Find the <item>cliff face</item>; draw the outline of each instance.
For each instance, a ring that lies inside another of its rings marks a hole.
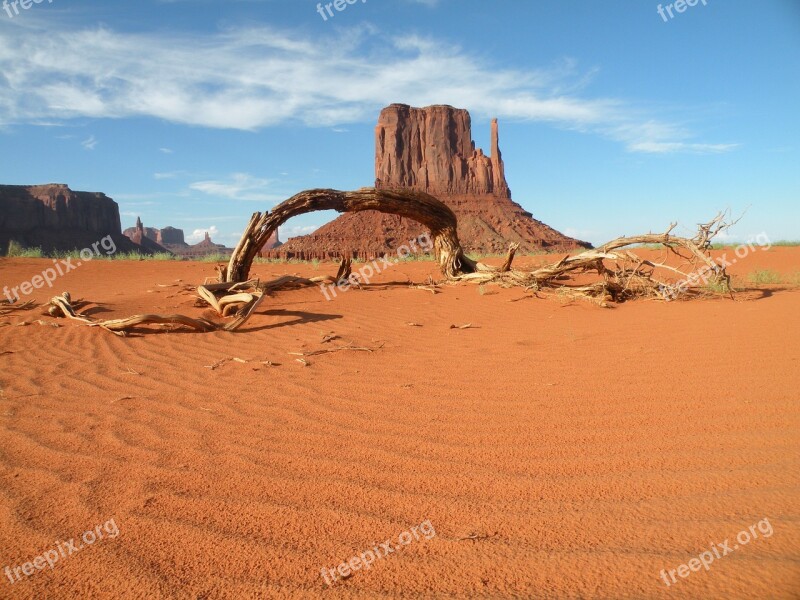
[[[156,241],[160,244],[165,246],[176,245],[186,245],[183,230],[168,226],[158,231]]]
[[[511,198],[499,145],[498,123],[495,118],[491,123],[491,156],[486,156],[472,141],[470,114],[465,110],[446,106],[416,108],[394,103],[381,111],[375,131],[375,187],[385,189],[408,188],[432,194],[450,207],[458,217],[458,237],[467,251],[482,253],[504,253],[511,242],[519,243],[521,252],[549,250],[567,250],[588,244],[568,237],[534,218]],[[423,227],[415,221],[373,211],[345,214],[310,235],[291,239],[278,249],[267,254],[287,257],[320,258],[352,253],[364,258],[388,253],[425,232]]]
[[[64,184],[29,186],[0,186],[0,230],[6,231],[25,232],[36,228],[75,229],[102,234],[117,234],[121,233],[118,205],[103,193],[77,192],[71,190]]]
[[[463,195],[490,195],[511,198],[505,178],[503,162],[499,150],[497,119],[492,121],[492,155],[487,157],[481,149],[476,149],[471,136],[471,119],[468,111],[447,106],[433,106],[422,109],[394,103],[381,111],[375,131],[376,155],[375,161],[376,187],[392,189],[407,188],[424,191],[436,196]]]
[[[134,250],[133,246],[121,235],[120,219],[118,205],[103,193],[77,192],[62,184],[22,186],[0,185],[0,253],[4,253],[10,241],[14,240],[24,246],[37,246],[46,251],[80,249],[86,247],[108,235],[121,244],[119,250]]]

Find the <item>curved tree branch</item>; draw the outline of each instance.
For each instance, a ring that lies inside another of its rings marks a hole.
[[[457,219],[451,209],[434,197],[426,193],[407,190],[400,191],[380,190],[373,188],[362,188],[355,191],[341,191],[330,189],[316,189],[300,192],[277,206],[270,213],[254,213],[231,257],[227,268],[221,272],[221,281],[238,282],[247,280],[254,259],[275,230],[292,217],[319,210],[335,210],[339,212],[355,212],[371,210],[394,214],[416,220],[430,230],[433,239],[435,255],[443,274],[449,279],[479,270],[479,265],[465,256],[457,235]]]

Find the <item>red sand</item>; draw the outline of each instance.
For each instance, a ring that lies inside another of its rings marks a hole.
[[[634,301],[608,310],[589,303],[527,298],[522,290],[450,285],[437,295],[405,286],[438,275],[432,262],[394,266],[373,281],[398,285],[350,291],[327,303],[318,289],[278,292],[239,333],[168,333],[126,338],[61,320],[62,328],[14,323],[42,318],[40,308],[0,320],[0,598],[314,598],[318,597],[649,598],[800,598],[800,318],[800,291],[796,285],[759,286],[730,299],[677,302]],[[208,314],[170,282],[199,283],[214,273],[211,264],[94,261],[58,280],[55,290],[92,300],[87,312],[110,318],[145,312]],[[422,538],[329,587],[320,573],[430,520],[437,535]],[[112,518],[120,535],[102,539],[12,584],[5,573]],[[659,575],[728,540],[732,549],[737,533],[767,518],[774,534],[753,540],[668,588]],[[731,270],[740,275],[766,267],[787,276],[800,272],[800,248],[778,248],[749,256]],[[0,288],[28,280],[51,263],[46,260],[0,259]],[[258,265],[253,273],[265,279],[293,272],[308,275],[336,271],[333,265]],[[346,351],[309,357],[304,367],[291,352],[308,352],[339,344],[378,348],[373,353]],[[55,292],[39,290],[33,297],[43,303]],[[323,336],[333,333],[341,338],[323,345]]]

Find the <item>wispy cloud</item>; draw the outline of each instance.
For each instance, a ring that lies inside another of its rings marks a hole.
[[[154,179],[159,180],[175,179],[176,178],[189,176],[191,174],[187,171],[180,170],[176,171],[158,172],[153,174]]]
[[[663,153],[686,152],[701,154],[718,153],[722,153],[731,151],[739,147],[739,144],[707,144],[676,142],[661,142],[645,141],[630,144],[630,149],[634,151],[648,153]]]
[[[163,147],[158,149],[160,150],[159,151],[165,154],[173,154],[174,152],[172,149]]]
[[[592,79],[600,76],[595,68],[580,69],[575,61],[567,59],[543,68],[518,69],[499,65],[450,43],[414,35],[387,35],[370,24],[310,40],[294,32],[267,27],[233,28],[209,35],[119,32],[104,28],[73,30],[58,26],[34,36],[29,28],[11,28],[0,44],[0,68],[8,84],[0,87],[0,125],[86,118],[154,117],[176,123],[228,129],[254,130],[291,121],[340,129],[346,124],[373,120],[380,107],[397,100],[419,106],[446,103],[470,109],[475,115],[544,121],[617,140],[632,152],[724,152],[735,148],[737,144],[696,140],[694,132],[648,115],[647,109],[619,98],[593,97],[588,91]]]
[[[258,178],[246,173],[235,173],[225,180],[214,180],[198,181],[190,184],[189,189],[220,198],[242,201],[271,202],[277,202],[286,198],[279,194],[266,192],[272,183],[269,179]]]
[[[94,150],[98,142],[93,134],[90,137],[82,141],[81,144],[86,150]]]

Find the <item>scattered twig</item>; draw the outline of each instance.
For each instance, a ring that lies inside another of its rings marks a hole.
[[[27,326],[31,324],[38,324],[42,326],[50,326],[56,328],[62,327],[57,323],[46,322],[40,319],[31,321],[24,321],[14,324],[17,326]]]
[[[464,541],[468,540],[473,541],[478,540],[489,539],[494,536],[487,534],[481,535],[476,533],[472,533],[467,536],[458,538],[456,538],[456,541]]]
[[[381,348],[386,344],[382,344],[375,348],[351,346],[341,346],[302,353],[294,352],[289,352],[290,355],[301,356],[313,356],[342,351],[361,351],[371,353]]]
[[[213,371],[231,360],[233,359],[229,358],[224,358],[219,360],[211,365],[205,365],[205,368],[208,368]]]
[[[435,295],[440,292],[439,285],[437,284],[431,285],[417,284],[413,284],[408,287],[411,289],[415,289],[419,290],[428,291]]]

